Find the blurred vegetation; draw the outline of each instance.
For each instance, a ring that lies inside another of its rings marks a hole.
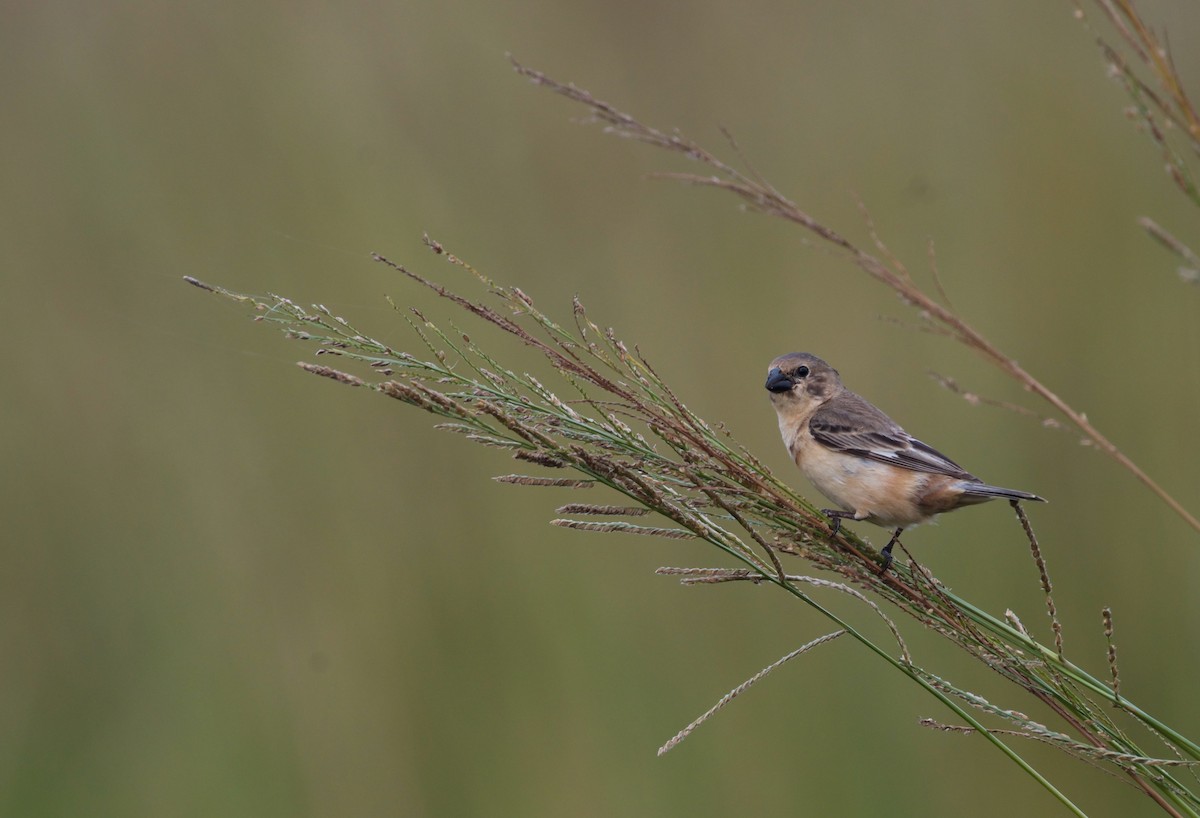
[[[389,339],[406,331],[382,294],[442,318],[446,309],[368,260],[370,250],[419,261],[424,229],[547,306],[579,295],[644,349],[700,415],[721,420],[782,475],[787,463],[761,383],[764,364],[779,352],[805,348],[835,361],[850,385],[972,470],[1050,498],[1035,514],[1072,653],[1105,672],[1101,606],[1114,608],[1125,692],[1185,732],[1196,733],[1200,553],[1194,534],[1125,473],[1068,434],[1001,410],[969,406],[925,376],[932,368],[985,395],[1022,403],[1020,390],[944,340],[877,320],[898,313],[894,298],[784,226],[741,215],[723,198],[642,179],[660,159],[569,123],[578,112],[513,78],[506,51],[654,120],[699,135],[726,124],[757,166],[815,213],[864,239],[852,192],[866,201],[888,245],[916,271],[933,236],[943,283],[959,312],[1077,407],[1194,511],[1200,357],[1196,294],[1134,220],[1147,214],[1179,236],[1194,222],[1151,146],[1120,117],[1127,101],[1068,5],[1022,2],[982,10],[945,2],[860,9],[829,4],[621,5],[98,3],[8,4],[0,46],[5,117],[0,167],[6,320],[14,343],[2,436],[5,570],[0,575],[0,812],[7,815],[408,815],[1049,814],[1056,806],[979,741],[920,729],[929,701],[888,681],[845,639],[778,671],[672,755],[655,760],[654,749],[737,681],[825,630],[767,593],[687,590],[651,573],[657,565],[696,562],[689,543],[596,537],[543,525],[561,499],[488,481],[508,460],[429,431],[429,420],[313,382],[290,365],[298,353],[229,310],[202,309],[180,274],[324,303]],[[996,613],[1010,606],[1046,638],[1038,583],[1001,505],[913,531],[905,543],[955,589]],[[1141,794],[1036,746],[1026,752],[1098,817],[1153,812]],[[1182,46],[1199,21],[1188,4],[1158,3],[1146,15],[1172,32],[1180,74],[1200,88],[1200,51]],[[952,666],[961,659],[933,640],[911,639],[912,652]],[[987,696],[990,683],[963,661],[955,680]]]

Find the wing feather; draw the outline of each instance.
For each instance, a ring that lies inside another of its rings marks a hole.
[[[978,480],[952,460],[906,432],[886,415],[857,394],[847,391],[822,406],[811,418],[809,428],[814,440],[831,449],[894,465],[911,471],[944,475],[967,480]]]

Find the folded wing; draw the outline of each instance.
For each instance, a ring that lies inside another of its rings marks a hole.
[[[833,450],[852,454],[918,472],[944,475],[973,482],[979,480],[949,458],[909,434],[883,413],[856,394],[847,392],[823,406],[814,414],[809,424],[810,432],[816,441]]]

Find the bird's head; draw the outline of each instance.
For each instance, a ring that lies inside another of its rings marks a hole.
[[[770,399],[780,413],[807,413],[815,410],[818,406],[836,395],[842,388],[838,372],[823,360],[809,353],[789,353],[776,358],[769,366],[765,387],[770,394]]]

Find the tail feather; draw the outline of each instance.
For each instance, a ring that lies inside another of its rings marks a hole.
[[[988,485],[981,483],[967,483],[962,486],[964,495],[971,497],[978,497],[982,499],[1001,498],[1012,500],[1021,500],[1041,502],[1047,502],[1044,498],[1028,492]]]

